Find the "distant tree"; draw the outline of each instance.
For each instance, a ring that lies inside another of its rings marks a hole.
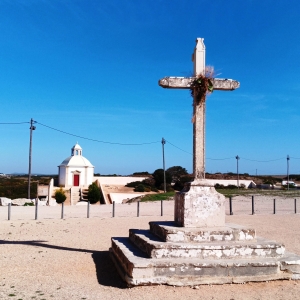
[[[194,178],[193,176],[185,175],[183,176],[181,176],[180,179],[175,182],[174,187],[173,185],[174,190],[181,191],[184,187],[185,183],[190,182],[191,182],[195,179]]]
[[[57,203],[63,203],[66,199],[65,191],[61,188],[55,191],[55,198]]]
[[[173,181],[179,180],[181,176],[186,175],[188,174],[187,170],[184,168],[180,166],[175,166],[168,168],[166,171],[170,174],[171,174]]]
[[[89,185],[87,197],[89,202],[92,204],[96,203],[101,200],[102,196],[103,197],[101,192],[96,182],[94,182],[90,185]]]
[[[141,182],[146,186],[153,187],[155,187],[155,179],[153,177],[149,177],[145,179]]]
[[[160,189],[161,189],[161,187],[164,183],[164,170],[162,169],[156,169],[152,175],[155,181],[155,186]],[[171,184],[172,180],[172,176],[167,170],[166,173],[166,184]]]
[[[151,175],[146,171],[144,172],[137,172],[133,173],[133,176],[145,176],[146,174],[146,176],[149,175]]]

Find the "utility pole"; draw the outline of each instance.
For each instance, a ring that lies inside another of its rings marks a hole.
[[[237,155],[236,157],[237,161],[237,184],[239,190],[239,167],[238,160],[241,158]]]
[[[32,125],[36,122],[31,118],[30,125],[30,138],[29,155],[29,163],[28,180],[28,199],[30,199],[30,192],[31,176],[31,165],[32,149],[32,131],[36,129],[36,127]]]
[[[166,193],[166,181],[165,166],[165,161],[164,150],[164,146],[166,142],[166,141],[163,137],[161,142],[162,144],[163,163],[164,179],[164,193]]]
[[[289,161],[290,159],[289,155],[287,155],[287,188],[289,191]]]

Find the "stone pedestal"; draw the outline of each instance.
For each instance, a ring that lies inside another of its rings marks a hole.
[[[175,205],[174,220],[179,226],[186,227],[202,227],[225,226],[225,209],[224,205],[225,201],[225,196],[216,192],[215,188],[206,180],[197,180],[188,184],[183,191],[176,193],[175,198]]]
[[[252,281],[266,281],[280,279],[300,279],[300,257],[294,254],[285,252],[285,248],[282,244],[256,237],[255,230],[241,227],[237,225],[229,224],[222,227],[215,227],[193,228],[180,227],[174,222],[150,222],[150,230],[144,230],[130,229],[128,238],[112,238],[111,256],[122,278],[130,286],[160,284],[166,284],[180,286],[190,286],[204,284],[240,283]]]

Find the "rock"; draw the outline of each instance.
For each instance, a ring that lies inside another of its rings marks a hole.
[[[9,198],[4,197],[0,197],[0,206],[8,206],[9,202],[10,204],[12,200]]]
[[[25,203],[34,203],[31,199],[23,198],[19,198],[11,200],[12,205],[19,206],[24,206]]]

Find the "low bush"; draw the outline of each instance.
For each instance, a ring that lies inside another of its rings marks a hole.
[[[144,185],[140,183],[140,184],[135,187],[134,190],[136,192],[145,192],[145,186]]]
[[[57,203],[63,203],[66,199],[65,191],[61,188],[55,191],[55,198]]]
[[[90,185],[89,185],[87,197],[89,202],[92,204],[94,204],[101,200],[102,194],[96,182],[94,182]]]
[[[136,181],[128,183],[124,186],[128,187],[132,187],[134,188],[137,187],[140,183],[141,185],[141,181]]]
[[[223,189],[226,187],[224,185],[220,184],[219,185],[218,183],[214,185],[215,189]]]

